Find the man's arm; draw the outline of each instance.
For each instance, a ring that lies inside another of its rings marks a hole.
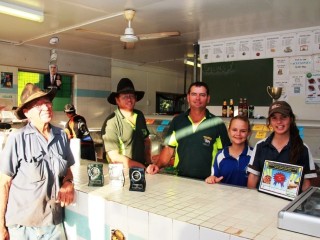
[[[62,207],[67,206],[73,202],[74,200],[74,191],[73,176],[72,172],[70,168],[68,168],[67,171],[66,176],[63,178],[62,185],[58,194],[56,202],[60,202],[60,203]]]
[[[7,228],[6,229],[5,215],[7,207],[8,199],[9,195],[9,191],[11,184],[11,182],[12,178],[4,174],[0,174],[0,195],[2,196],[0,202],[0,239],[5,239],[3,240],[9,239],[9,234]]]
[[[126,169],[127,168],[136,167],[145,168],[145,167],[142,163],[135,161],[134,160],[129,158],[126,156],[122,155],[118,153],[118,150],[112,150],[107,152],[109,158],[112,163],[122,163]]]
[[[155,174],[158,173],[161,168],[167,166],[170,161],[170,160],[173,155],[175,151],[175,149],[171,147],[167,146],[163,148],[160,154],[158,161],[154,162],[156,163],[150,164],[147,168],[147,173],[151,174]]]
[[[150,164],[151,162],[151,141],[149,137],[146,137],[144,142],[145,148],[145,160],[147,164]]]

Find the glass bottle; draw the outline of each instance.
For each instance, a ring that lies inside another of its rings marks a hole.
[[[234,117],[234,106],[233,99],[230,99],[229,106],[228,118],[229,116],[230,118]]]
[[[248,117],[248,105],[247,100],[245,97],[243,100],[243,116]]]
[[[223,101],[222,110],[222,117],[227,117],[227,101],[225,100]]]
[[[243,100],[241,97],[239,100],[238,110],[238,114],[239,116],[243,116]]]

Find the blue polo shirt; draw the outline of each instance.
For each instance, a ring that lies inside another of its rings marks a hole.
[[[228,146],[230,142],[225,124],[221,118],[217,117],[206,110],[206,115],[199,125],[196,126],[192,121],[189,115],[190,110],[177,116],[172,120],[165,140],[165,144],[176,149],[176,153],[174,166],[176,167],[179,176],[194,178],[203,180],[209,176],[210,176],[213,161],[217,152],[224,147]]]
[[[222,183],[230,184],[234,185],[243,186],[247,186],[248,176],[247,172],[247,168],[252,152],[252,148],[247,145],[243,151],[237,159],[230,155],[228,147],[224,148],[223,150],[219,151],[214,162],[214,165],[212,169],[212,175],[219,177],[223,176]]]

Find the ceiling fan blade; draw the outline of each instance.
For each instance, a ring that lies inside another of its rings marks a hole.
[[[136,35],[138,36],[140,40],[149,40],[163,38],[171,37],[180,36],[180,32],[176,31],[172,31],[174,32],[160,32],[156,33],[142,34]]]
[[[121,35],[117,34],[115,34],[99,31],[93,30],[81,28],[77,28],[76,31],[84,32],[89,33],[95,34],[98,35],[108,36],[113,37],[120,38]]]

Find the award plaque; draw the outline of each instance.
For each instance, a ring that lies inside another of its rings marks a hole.
[[[87,169],[89,180],[88,186],[103,186],[104,184],[103,166],[103,164],[94,163],[92,164],[88,164]]]
[[[299,194],[300,185],[302,176],[303,168],[304,167],[300,166],[278,162],[267,160],[265,160],[263,171],[259,187],[259,191],[265,192],[273,195],[292,200]]]
[[[108,164],[109,182],[111,186],[116,187],[123,187],[125,183],[124,170],[123,164]]]
[[[146,171],[142,168],[130,168],[129,172],[130,182],[130,186],[129,190],[132,191],[137,191],[144,192],[146,187],[145,172]]]

